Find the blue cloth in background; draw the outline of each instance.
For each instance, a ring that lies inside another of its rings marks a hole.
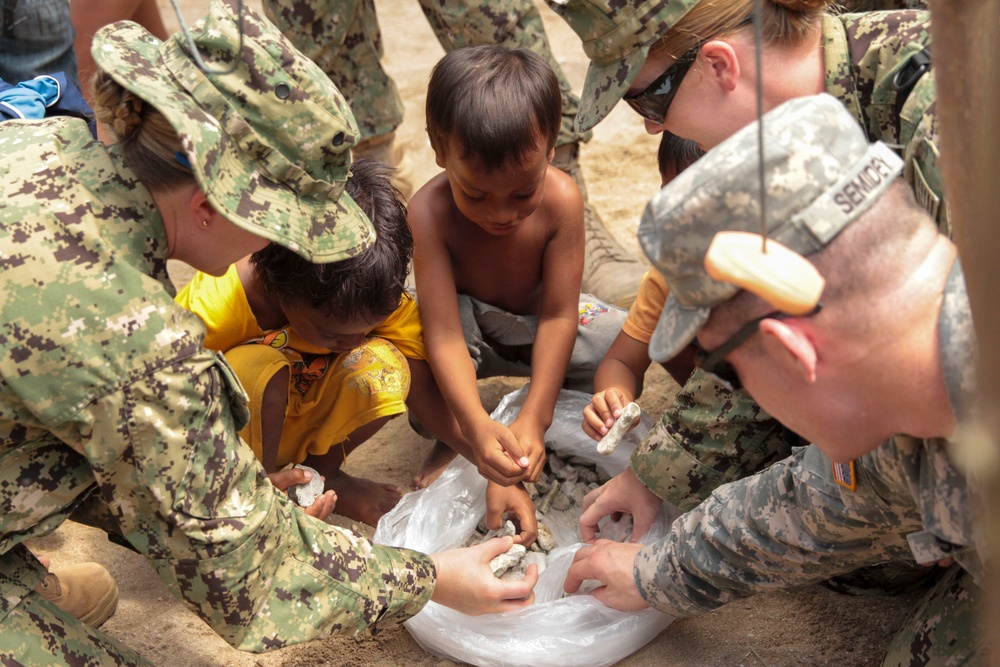
[[[13,84],[0,80],[0,121],[12,119],[40,119],[47,116],[63,115],[82,118],[87,121],[92,135],[96,138],[96,126],[92,111],[75,84],[68,80],[64,73],[56,72]]]

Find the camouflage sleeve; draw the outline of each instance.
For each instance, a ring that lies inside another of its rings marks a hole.
[[[237,439],[234,418],[244,408],[245,397],[224,362],[204,350],[186,359],[170,362],[91,404],[69,428],[87,434],[82,447],[123,536],[139,551],[149,556],[163,582],[227,641],[241,650],[262,651],[334,633],[349,634],[408,619],[422,608],[433,591],[435,572],[430,557],[411,551],[375,545],[353,533],[308,517],[270,484],[250,449]]]
[[[500,44],[509,48],[526,48],[544,57],[552,67],[558,78],[562,95],[562,124],[557,146],[589,141],[592,131],[578,132],[574,131],[574,121],[579,109],[579,101],[565,75],[552,53],[539,10],[534,0],[419,0],[425,15],[442,46],[448,52],[469,45]]]
[[[387,135],[403,122],[403,102],[395,83],[385,70],[381,61],[384,49],[374,4],[371,0],[263,0],[262,5],[265,15],[301,52],[316,63],[331,79],[347,100],[356,119],[363,141]]]
[[[717,377],[697,369],[633,455],[630,465],[638,478],[656,495],[683,510],[690,510],[707,498],[717,487],[756,472],[789,455],[792,443],[798,444],[798,439],[760,408],[747,392],[739,390],[734,391]]]
[[[840,53],[843,67],[839,75],[828,72],[827,90],[847,100],[855,99],[849,91],[856,84],[863,109],[847,104],[867,127],[872,139],[882,140],[900,150],[905,163],[904,178],[911,185],[917,202],[928,211],[944,234],[951,235],[950,214],[945,197],[945,188],[938,163],[940,143],[936,107],[936,88],[932,54],[929,70],[917,79],[912,89],[897,90],[894,84],[896,77],[906,72],[912,58],[931,45],[931,17],[927,11],[900,11],[885,13],[845,15],[841,17],[844,42],[832,32],[827,35],[829,54]],[[905,5],[920,6],[920,2],[906,0]],[[837,22],[826,22],[827,30]]]
[[[855,13],[890,10],[917,9],[927,9],[927,5],[926,0],[841,0],[837,3],[845,12]]]
[[[651,606],[680,617],[705,613],[727,603],[765,591],[813,583],[869,565],[892,560],[913,560],[905,534],[921,530],[921,517],[893,448],[884,445],[879,453],[857,461],[857,491],[851,491],[835,482],[830,461],[815,446],[801,448],[791,457],[761,473],[721,487],[705,503],[676,520],[665,540],[644,548],[636,557],[634,573],[639,590]]]

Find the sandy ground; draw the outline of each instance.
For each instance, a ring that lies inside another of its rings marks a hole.
[[[850,598],[815,585],[786,592],[775,592],[730,605],[706,616],[675,622],[656,639],[619,663],[630,666],[743,666],[837,665],[843,667],[878,664],[886,645],[913,598]],[[108,542],[100,532],[71,522],[32,545],[37,552],[49,555],[56,564],[93,559],[106,565],[116,578],[122,594],[119,609],[103,629],[164,667],[236,666],[259,667],[330,665],[455,665],[423,651],[403,628],[391,628],[371,637],[329,639],[259,655],[241,653],[227,646],[210,628],[171,596],[143,557]],[[593,140],[583,149],[583,163],[591,198],[621,243],[638,254],[634,233],[644,204],[659,185],[655,162],[656,140],[643,132],[639,118],[621,104],[596,130]],[[386,67],[395,78],[406,103],[406,121],[399,132],[412,160],[419,184],[437,172],[423,128],[424,91],[431,67],[443,53],[414,0],[376,0],[386,46]],[[429,445],[398,418],[352,456],[345,467],[349,473],[389,481],[407,489]],[[577,90],[581,89],[587,61],[576,35],[555,15],[542,6],[554,53]],[[641,402],[646,413],[659,414],[677,387],[660,368],[650,370]],[[483,400],[490,408],[520,382],[500,379],[480,383]],[[188,24],[197,19],[207,6],[207,0],[185,0],[181,4]],[[177,24],[169,0],[160,0],[164,18],[171,31]],[[372,527],[354,526],[370,537]]]

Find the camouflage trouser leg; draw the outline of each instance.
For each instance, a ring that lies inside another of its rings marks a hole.
[[[557,146],[588,141],[592,133],[576,133],[573,128],[574,120],[579,108],[579,101],[552,53],[538,8],[533,0],[419,0],[423,11],[443,48],[448,52],[465,46],[488,44],[500,44],[509,48],[526,48],[544,57],[550,64],[558,77],[562,94],[562,124]]]
[[[957,564],[948,570],[914,610],[892,642],[883,661],[883,667],[955,667],[985,663],[982,634],[978,631],[976,613],[978,603],[982,601],[982,591],[973,581],[971,576]]]
[[[343,93],[356,118],[363,141],[392,133],[403,121],[403,103],[396,86],[382,66],[383,44],[373,0],[262,0],[264,13],[301,52],[318,64]]]
[[[88,626],[54,606],[37,593],[31,593],[16,606],[0,624],[0,662],[5,665],[22,665],[34,667],[54,667],[61,666],[84,667],[99,667],[122,666],[153,667],[151,663],[132,650],[120,644],[110,636]]]

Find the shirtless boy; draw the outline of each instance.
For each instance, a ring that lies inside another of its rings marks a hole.
[[[507,485],[537,478],[544,462],[544,437],[561,387],[591,390],[595,368],[622,325],[625,312],[580,294],[584,251],[583,199],[571,178],[549,165],[560,124],[560,95],[557,80],[548,64],[532,52],[491,45],[453,50],[434,68],[428,90],[426,112],[429,138],[442,172],[415,194],[409,205],[409,220],[414,239],[414,268],[428,361],[484,476]],[[476,380],[494,375],[530,376],[529,392],[521,411],[509,428],[492,421],[480,402]]]

